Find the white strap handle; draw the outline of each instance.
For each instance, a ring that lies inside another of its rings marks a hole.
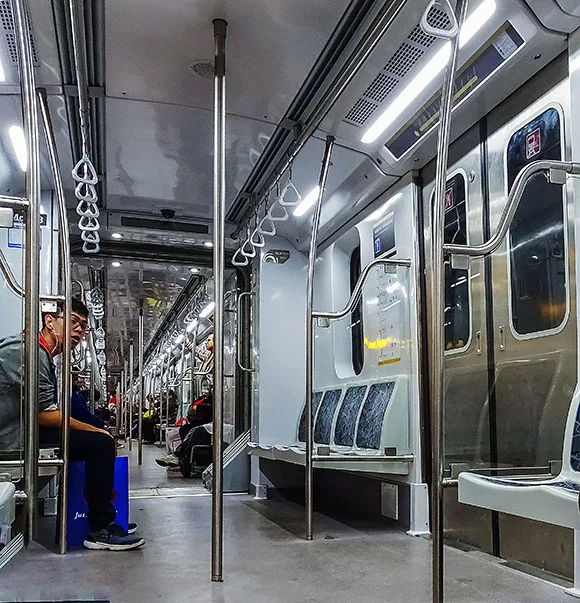
[[[265,245],[265,241],[263,233],[260,230],[259,226],[256,226],[252,233],[250,238],[250,242],[254,248],[263,248]]]
[[[98,176],[92,163],[87,155],[83,154],[81,158],[72,170],[72,176],[75,181],[93,185],[98,184]]]
[[[237,266],[247,266],[249,263],[248,257],[246,256],[241,253],[241,246],[234,254],[231,261],[232,265]]]
[[[424,33],[433,37],[449,39],[453,39],[459,34],[459,26],[452,6],[449,0],[431,0],[424,13],[420,23],[420,26]],[[428,22],[428,16],[431,10],[438,7],[446,14],[450,21],[451,26],[449,29],[445,29],[431,26]]]
[[[287,220],[289,216],[288,212],[286,210],[284,206],[280,206],[283,212],[283,215],[275,215],[274,212],[276,205],[276,201],[270,208],[267,213],[267,217],[273,222],[283,222]]]
[[[278,201],[282,207],[295,207],[301,203],[302,199],[301,195],[291,180],[290,179],[282,191]]]
[[[269,218],[267,214],[266,214],[259,223],[258,228],[262,235],[269,236],[276,236],[276,227],[274,222]]]

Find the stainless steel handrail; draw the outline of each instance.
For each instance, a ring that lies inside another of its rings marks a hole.
[[[580,163],[549,160],[540,160],[529,164],[520,170],[513,184],[498,223],[496,230],[489,240],[482,244],[473,246],[450,244],[443,244],[444,253],[476,257],[485,256],[497,251],[507,234],[520,203],[528,180],[533,174],[544,171],[562,171],[571,175],[580,175]]]
[[[214,47],[214,159],[213,168],[214,184],[213,241],[214,245],[213,252],[214,296],[215,301],[214,318],[214,384],[213,427],[214,431],[212,457],[213,464],[212,514],[211,577],[212,582],[221,582],[223,577],[223,439],[224,381],[223,377],[224,355],[224,266],[225,251],[224,242],[225,218],[225,191],[226,97],[225,89],[226,79],[226,50],[227,22],[222,19],[213,19]]]
[[[342,310],[335,312],[313,311],[312,314],[313,318],[321,319],[336,320],[343,318],[353,311],[361,296],[363,288],[369,276],[372,269],[380,265],[391,266],[398,266],[411,267],[411,259],[378,258],[367,264],[358,279],[347,305]]]
[[[128,428],[129,436],[129,451],[132,451],[133,445],[133,414],[134,392],[133,388],[134,368],[134,343],[133,339],[130,339],[129,348],[129,361],[128,384],[129,395],[128,404],[128,412],[129,424]]]
[[[37,459],[37,463],[38,467],[54,467],[65,466],[65,461],[61,458],[56,459]],[[17,459],[13,460],[0,460],[0,467],[5,468],[16,468],[24,466],[25,462],[23,459]]]
[[[2,195],[0,195],[0,207],[5,207],[15,209],[22,209],[26,210],[29,206],[28,200],[24,198]]]
[[[59,477],[59,554],[65,554],[67,545],[68,471],[69,445],[70,441],[71,395],[71,322],[72,284],[69,229],[64,189],[61,177],[59,159],[54,137],[54,132],[48,106],[47,96],[45,90],[39,90],[37,96],[42,117],[49,160],[52,172],[59,219],[60,257],[64,292],[63,314],[64,328],[64,337],[61,373],[61,411],[62,415],[61,434],[61,453],[65,462]]]
[[[464,22],[467,9],[468,0],[457,0],[456,7],[457,25],[456,34],[449,43],[451,47],[450,58],[445,70],[441,92],[440,116],[438,137],[431,249],[432,254],[431,298],[434,309],[431,338],[431,426],[432,430],[431,441],[431,480],[431,530],[433,542],[432,549],[432,599],[434,603],[444,603],[444,540],[443,493],[444,415],[444,403],[445,399],[444,384],[444,302],[445,298],[444,279],[444,201],[447,184],[447,171],[450,137],[451,115],[453,103],[453,87],[459,49],[459,32]]]
[[[363,455],[358,456],[350,455],[334,455],[313,455],[313,461],[319,462],[322,461],[359,462],[414,462],[415,458],[415,454],[385,455],[375,455],[377,456]]]
[[[138,393],[139,397],[138,426],[138,464],[140,467],[143,463],[143,423],[144,401],[144,380],[143,367],[144,345],[144,320],[143,299],[140,302],[138,329],[138,374],[139,378]]]
[[[241,323],[241,312],[242,300],[246,297],[251,298],[255,293],[250,291],[248,292],[242,292],[238,294],[236,305],[237,309],[236,332],[236,362],[239,368],[243,371],[252,373],[255,372],[255,368],[250,367],[246,367],[242,364],[241,355],[242,350],[241,341],[242,326]],[[253,356],[253,346],[251,343],[250,348],[250,356]],[[251,317],[251,311],[249,316]],[[250,319],[250,325],[251,323],[251,318]]]
[[[312,413],[313,405],[314,370],[314,336],[313,313],[314,279],[314,274],[317,249],[317,241],[322,205],[335,138],[329,135],[326,139],[324,152],[321,164],[318,181],[319,191],[313,213],[309,247],[306,300],[306,375],[305,384],[306,406],[306,426],[307,430],[305,474],[306,506],[306,540],[313,540],[313,526],[312,522],[314,490],[313,485],[313,464],[314,426]]]
[[[40,206],[41,202],[40,179],[40,152],[35,78],[31,40],[28,27],[28,10],[26,0],[12,0],[12,6],[22,101],[24,133],[26,142],[27,164],[25,175],[25,196],[29,203],[27,219],[25,225],[25,253],[24,344],[25,361],[23,374],[25,417],[25,464],[24,475],[25,489],[28,499],[26,506],[26,523],[25,538],[27,542],[35,536],[37,512],[38,422],[38,316],[40,285]]]

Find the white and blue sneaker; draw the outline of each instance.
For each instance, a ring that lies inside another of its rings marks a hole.
[[[146,542],[143,538],[130,534],[119,525],[112,522],[110,525],[98,531],[90,532],[83,544],[85,548],[93,550],[99,550],[122,551],[137,549],[143,546]],[[136,530],[137,526],[133,524]]]

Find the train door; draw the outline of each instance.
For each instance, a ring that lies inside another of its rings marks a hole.
[[[490,458],[489,442],[488,399],[487,326],[486,322],[484,261],[478,257],[470,263],[469,270],[454,269],[448,261],[445,266],[445,386],[446,396],[445,419],[445,468],[454,463],[466,463],[471,467],[489,466]],[[445,202],[445,242],[461,244],[477,244],[483,241],[483,203],[481,169],[480,129],[476,125],[451,146]],[[491,512],[457,503],[457,490],[447,489],[445,493],[445,532],[447,538],[470,544],[488,552],[492,552]],[[430,234],[433,193],[434,161],[423,170],[422,179],[427,185],[424,190],[426,226]],[[428,289],[430,272],[429,242],[427,246],[426,269]]]
[[[572,208],[572,192],[565,186],[550,183],[545,174],[539,173],[529,181],[506,240],[491,259],[491,279],[495,384],[490,397],[494,462],[501,467],[548,467],[549,461],[561,459],[567,413],[576,381],[577,347]],[[528,163],[542,159],[569,159],[566,134],[569,102],[567,81],[564,77],[545,94],[533,96],[535,89],[543,86],[555,76],[557,65],[542,73],[489,116],[488,165],[490,227],[494,230],[516,175]],[[561,574],[570,573],[572,532],[500,513],[497,536],[500,555],[541,566]],[[541,541],[542,547],[533,546]]]

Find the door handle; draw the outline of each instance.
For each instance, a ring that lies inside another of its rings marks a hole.
[[[482,354],[481,337],[481,331],[477,331],[475,335],[476,347],[476,352],[477,356]]]
[[[505,326],[501,324],[498,328],[499,336],[499,350],[501,351],[505,351],[506,347],[505,336]]]
[[[254,293],[252,292],[243,292],[238,295],[237,302],[237,310],[236,333],[236,359],[238,367],[243,371],[252,373],[256,371],[254,367],[246,367],[242,364],[241,357],[241,306],[243,298],[247,296],[250,300]],[[250,355],[252,358],[253,352],[253,345],[250,343]],[[250,307],[249,321],[251,325],[252,320],[251,311],[251,305]]]

